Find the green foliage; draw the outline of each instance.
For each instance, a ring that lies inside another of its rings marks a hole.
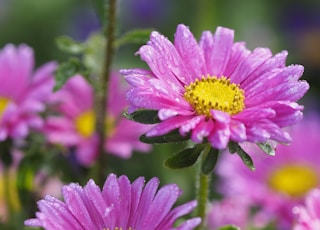
[[[126,33],[116,40],[114,44],[117,48],[123,45],[132,43],[135,44],[145,44],[150,38],[150,33],[155,30],[153,29],[149,28],[151,29],[135,29],[130,31]]]
[[[255,169],[255,167],[252,159],[249,154],[247,154],[239,145],[237,152],[237,153],[245,165],[250,169],[254,171]]]
[[[13,160],[11,152],[12,141],[11,139],[7,139],[7,140],[0,142],[0,158],[1,162],[3,162],[6,167],[10,166],[12,164]]]
[[[267,142],[263,143],[257,143],[257,146],[266,153],[271,156],[275,156],[275,149]]]
[[[246,166],[250,169],[253,170],[255,170],[255,167],[252,159],[249,154],[248,154],[242,149],[238,143],[234,142],[229,142],[228,148],[231,154],[232,153],[237,153],[238,155]]]
[[[56,91],[60,89],[65,83],[68,79],[76,74],[83,74],[81,75],[86,76],[88,75],[88,71],[87,70],[83,65],[79,59],[74,57],[70,57],[69,60],[59,65],[55,73],[55,82],[54,91]]]
[[[158,111],[156,110],[139,110],[130,114],[126,113],[124,113],[124,116],[128,119],[135,121],[139,123],[146,124],[152,124],[159,123],[160,121],[160,119],[158,117]]]
[[[82,43],[78,42],[67,36],[61,36],[56,39],[56,43],[59,49],[65,52],[72,54],[81,54],[84,50],[85,49],[85,45]]]
[[[33,189],[35,176],[42,164],[43,160],[43,156],[36,153],[33,154],[27,155],[23,158],[19,164],[17,178],[17,187],[19,196],[21,203],[25,206],[30,205],[31,201],[32,202],[31,198],[31,194]]]
[[[228,226],[224,226],[220,228],[218,229],[220,230],[240,230],[240,228],[236,226],[232,225],[226,225]]]
[[[188,148],[181,151],[168,158],[165,162],[165,166],[172,169],[178,169],[188,167],[194,165],[202,151],[203,151],[205,146],[201,145],[196,145],[196,146],[192,148]]]
[[[205,158],[201,166],[201,170],[203,174],[207,175],[211,173],[213,170],[217,162],[219,153],[219,150],[215,149],[210,146],[210,150],[209,151],[205,157]]]
[[[183,136],[180,134],[178,129],[176,129],[164,135],[159,136],[155,136],[149,137],[144,134],[145,135],[140,136],[140,141],[149,144],[158,144],[174,142],[181,142],[186,141],[190,139],[190,137],[189,135]]]

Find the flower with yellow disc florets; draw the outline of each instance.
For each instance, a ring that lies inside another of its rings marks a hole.
[[[299,80],[303,72],[303,67],[299,65],[285,66],[287,54],[286,50],[274,56],[268,48],[257,48],[252,51],[248,50],[243,42],[233,42],[234,32],[230,29],[218,27],[215,34],[208,31],[203,32],[199,44],[186,25],[178,25],[173,44],[159,32],[152,32],[148,43],[140,48],[138,52],[142,60],[148,64],[150,70],[140,69],[127,69],[121,71],[127,81],[132,87],[126,95],[130,105],[128,113],[132,114],[142,110],[157,111],[157,116],[159,123],[145,134],[146,139],[165,135],[175,130],[182,136],[190,136],[191,140],[197,143],[209,142],[214,149],[225,149],[230,142],[265,142],[269,139],[285,143],[290,142],[291,138],[282,128],[292,125],[301,119],[303,107],[296,103],[306,92],[309,87],[307,82]]]

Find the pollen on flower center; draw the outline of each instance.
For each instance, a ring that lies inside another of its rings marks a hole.
[[[95,127],[96,117],[93,111],[89,110],[79,115],[75,120],[75,127],[79,134],[86,138],[92,136],[95,130]],[[105,132],[107,137],[110,137],[115,131],[115,118],[111,116],[106,116],[105,121]]]
[[[293,197],[300,197],[304,195],[313,188],[317,187],[319,184],[319,177],[315,169],[307,165],[295,164],[289,164],[279,168],[271,173],[268,179],[268,182],[271,188],[279,192],[289,195]]]
[[[1,97],[0,95],[0,117],[1,119],[2,115],[10,101],[8,98],[4,97]]]
[[[214,76],[208,76],[206,77],[202,76],[202,79],[197,79],[189,85],[185,86],[185,90],[184,97],[191,105],[197,113],[199,115],[206,115],[207,117],[211,117],[210,110],[214,109],[226,112],[231,115],[236,114],[240,112],[245,108],[244,101],[244,91],[238,87],[240,86],[231,82],[230,84],[230,80],[224,77],[218,78]]]

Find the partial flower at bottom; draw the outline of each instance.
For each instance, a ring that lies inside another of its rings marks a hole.
[[[64,202],[48,195],[44,199],[39,201],[38,204],[40,211],[36,213],[36,218],[24,221],[27,226],[42,227],[47,230],[63,230],[67,229],[74,230],[113,230],[117,229],[128,230],[192,230],[200,223],[201,219],[196,217],[180,222],[179,226],[175,227],[175,223],[177,219],[191,212],[196,207],[196,201],[192,201],[182,205],[172,208],[177,199],[181,195],[181,191],[176,184],[165,185],[158,190],[159,182],[158,178],[152,178],[146,185],[143,177],[138,178],[131,184],[127,176],[121,176],[118,178],[115,174],[110,174],[101,190],[92,179],[83,187],[74,183],[63,187],[62,191],[64,199]]]

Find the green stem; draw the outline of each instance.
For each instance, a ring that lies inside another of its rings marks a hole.
[[[115,27],[116,15],[116,0],[105,0],[105,11],[107,16],[105,20],[103,29],[104,35],[106,39],[106,44],[104,53],[103,70],[99,80],[99,89],[97,90],[96,101],[96,131],[99,137],[97,167],[95,173],[96,174],[95,178],[99,184],[103,184],[105,180],[105,171],[107,163],[107,155],[104,149],[104,141],[106,137],[105,123],[105,119],[107,112],[106,104],[108,100],[108,96],[107,92],[108,88],[109,80],[111,72],[111,65],[113,60],[114,54]]]
[[[200,230],[204,228],[206,213],[206,209],[208,201],[209,193],[209,186],[211,178],[211,174],[206,174],[208,175],[203,174],[201,168],[203,162],[207,155],[210,150],[211,146],[208,144],[201,155],[201,158],[199,162],[198,173],[198,177],[196,182],[197,196],[197,200],[198,204],[196,212],[196,216],[201,217],[202,221],[200,225],[196,228],[196,230]]]

